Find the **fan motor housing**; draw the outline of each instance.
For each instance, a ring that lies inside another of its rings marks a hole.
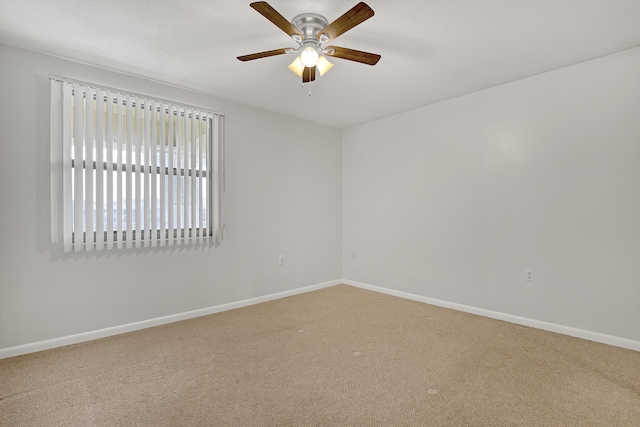
[[[310,13],[306,13],[295,16],[291,22],[304,36],[304,40],[312,39],[315,40],[317,36],[317,33],[324,29],[328,24],[328,22],[326,18],[318,14]]]

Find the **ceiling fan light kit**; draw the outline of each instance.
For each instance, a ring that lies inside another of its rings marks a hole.
[[[316,74],[323,75],[334,66],[326,58],[326,56],[349,60],[374,66],[382,56],[376,54],[334,46],[323,47],[322,45],[330,41],[373,16],[375,12],[362,1],[330,24],[323,16],[313,13],[306,13],[298,15],[290,22],[265,1],[251,3],[250,6],[286,33],[298,44],[298,48],[284,48],[251,54],[237,57],[242,61],[246,61],[284,54],[297,54],[296,59],[289,65],[289,69],[302,78],[303,83],[311,82],[316,79]]]

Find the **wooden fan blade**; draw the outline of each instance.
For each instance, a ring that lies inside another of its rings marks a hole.
[[[342,34],[370,18],[374,15],[374,11],[369,6],[362,1],[344,14],[331,23],[317,34],[317,39],[320,40],[322,35],[324,34],[329,37],[325,42],[336,38]]]
[[[282,48],[284,49],[278,49],[262,52],[246,55],[240,56],[236,58],[240,60],[241,61],[246,61],[258,59],[277,55],[286,54],[288,49]]]
[[[327,56],[349,60],[370,65],[374,65],[381,59],[380,55],[357,50],[346,48],[339,47],[335,46],[330,46],[326,48]]]
[[[315,66],[313,67],[305,67],[303,71],[302,78],[303,83],[305,83],[316,80],[315,79],[316,72],[316,68]]]
[[[278,12],[266,2],[262,1],[250,3],[250,6],[290,36],[297,34],[301,37],[304,38],[303,34],[285,18]]]

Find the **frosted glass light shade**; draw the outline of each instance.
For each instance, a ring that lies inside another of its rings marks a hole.
[[[317,69],[320,74],[320,76],[324,75],[327,71],[333,67],[333,63],[332,65],[324,56],[320,56],[316,65]]]
[[[289,69],[295,73],[300,77],[302,77],[302,75],[304,68],[304,64],[303,64],[300,56],[298,56],[288,67]]]

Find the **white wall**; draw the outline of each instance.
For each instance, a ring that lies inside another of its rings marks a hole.
[[[337,279],[341,273],[341,135],[338,130],[250,108],[204,95],[47,56],[0,44],[0,145],[2,164],[0,171],[0,349],[91,331],[295,289]],[[87,254],[64,254],[50,244],[49,115],[49,73],[209,108],[226,114],[226,239],[218,249],[188,247],[99,252]],[[278,266],[279,254],[285,254],[286,265]],[[307,139],[299,137],[310,129]]]
[[[418,295],[634,340],[640,340],[640,49],[634,49],[461,97],[344,130],[343,141],[343,278]],[[526,267],[535,269],[535,283],[524,281]]]
[[[631,50],[341,131],[242,106],[212,97],[0,44],[0,204],[0,349],[96,330],[286,291],[343,277],[395,290],[640,341],[640,155],[640,49]],[[227,147],[226,240],[217,250],[188,247],[65,254],[50,245],[49,144],[49,73],[220,110],[226,114]],[[537,280],[532,284],[524,281],[524,268],[535,268]],[[276,265],[279,254],[286,255],[286,266]],[[306,128],[313,129],[308,140],[299,137]]]

